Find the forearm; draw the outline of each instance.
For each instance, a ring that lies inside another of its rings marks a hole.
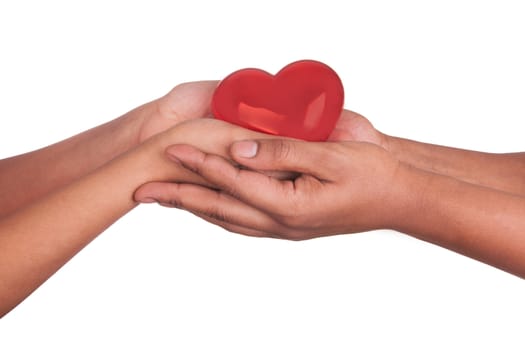
[[[9,311],[31,293],[71,258],[109,226],[134,207],[133,193],[141,184],[152,181],[199,181],[192,173],[168,161],[164,154],[164,148],[178,136],[165,133],[116,158],[87,175],[47,195],[0,220],[0,317]]]
[[[165,150],[167,146],[176,143],[190,143],[208,151],[217,153],[223,156],[228,156],[228,146],[231,142],[259,135],[253,132],[212,119],[203,119],[181,124],[144,142],[140,146],[121,155],[87,175],[47,195],[0,220],[0,317],[14,307],[100,233],[135,206],[133,199],[134,192],[142,184],[153,181],[207,184],[201,177],[179,165],[174,164],[166,157]]]
[[[525,196],[525,153],[496,154],[479,152],[428,144],[390,136],[386,136],[386,148],[401,161],[418,168],[432,172],[456,178],[467,182]]]
[[[401,205],[405,210],[396,214],[394,229],[407,233],[417,238],[442,246],[525,278],[525,198],[504,192],[464,182],[450,177],[434,174],[405,166],[403,166],[407,181],[404,186]]]
[[[4,216],[50,192],[73,181],[95,169],[134,146],[138,144],[138,133],[144,117],[151,112],[152,104],[145,104],[119,118],[47,147],[25,154],[6,159],[0,161],[0,217]]]
[[[134,189],[147,179],[140,157],[131,157],[127,156],[101,168],[97,171],[45,197],[7,217],[0,224],[0,316],[6,313],[19,303],[101,232],[135,206],[132,197]]]

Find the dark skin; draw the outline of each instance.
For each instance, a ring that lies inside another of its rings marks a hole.
[[[258,237],[275,237],[295,240],[380,229],[393,229],[452,250],[487,263],[521,277],[525,277],[525,153],[491,154],[433,145],[389,136],[377,131],[367,119],[353,112],[345,111],[328,143],[312,143],[286,139],[261,140],[253,139],[231,144],[228,157],[241,167],[224,158],[188,145],[172,145],[167,150],[170,158],[206,180],[213,187],[187,183],[151,183],[139,188],[134,197],[140,201],[145,198],[188,210],[209,221],[231,231]],[[300,175],[292,179],[278,179],[267,174],[276,171],[294,172]]]

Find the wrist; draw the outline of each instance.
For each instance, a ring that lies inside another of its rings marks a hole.
[[[159,105],[158,100],[153,100],[138,107],[126,113],[122,118],[126,120],[126,126],[132,134],[132,140],[133,146],[139,145],[151,137],[168,128],[168,126],[160,125],[162,120],[161,115],[161,111]],[[169,121],[169,126],[176,124],[174,121]]]
[[[124,156],[132,168],[137,172],[134,182],[135,189],[146,183],[153,182],[167,182],[178,183],[189,182],[197,184],[208,185],[204,180],[168,157],[166,149],[173,144],[186,143],[191,143],[193,138],[192,132],[181,127],[174,127],[149,138],[130,152]]]
[[[395,154],[398,146],[396,138],[392,136],[382,133],[378,131],[380,135],[381,144],[380,144],[384,149],[393,154]]]
[[[414,154],[413,156],[413,151],[406,142],[407,140],[398,137],[392,136],[386,134],[382,134],[383,144],[383,148],[385,148],[390,154],[401,162],[403,162],[411,166],[416,164],[413,164]]]
[[[387,213],[387,224],[385,228],[403,232],[411,231],[411,224],[421,219],[421,214],[427,206],[427,195],[428,189],[431,185],[433,174],[423,171],[408,164],[400,161],[391,188]]]

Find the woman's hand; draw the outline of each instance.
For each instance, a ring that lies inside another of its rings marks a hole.
[[[174,88],[171,92],[157,100],[147,103],[109,122],[57,143],[35,151],[5,159],[0,161],[0,218],[4,217],[50,193],[90,173],[104,164],[136,147],[150,137],[188,119],[194,119],[209,116],[209,107],[216,82],[206,81],[181,84]]]
[[[339,120],[334,130],[327,141],[354,141],[371,143],[382,147],[388,150],[388,136],[376,130],[370,121],[362,115],[348,110],[344,110],[341,115]]]
[[[168,145],[179,142],[192,144],[200,148],[226,155],[229,144],[242,139],[265,136],[220,121],[207,118],[188,121],[148,139],[140,145],[116,157],[90,172],[44,196],[0,219],[0,318],[26,297],[87,244],[116,220],[135,207],[137,203],[133,199],[133,193],[141,184],[151,181],[180,181],[205,182],[192,172],[179,165],[174,165],[165,155],[165,150]]]
[[[166,95],[139,108],[144,108],[146,113],[142,115],[143,120],[139,131],[138,138],[139,142],[142,142],[150,137],[178,124],[186,120],[211,116],[210,108],[211,98],[218,81],[200,81],[180,84],[174,88]]]

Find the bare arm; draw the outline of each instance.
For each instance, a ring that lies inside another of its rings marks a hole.
[[[387,136],[387,149],[400,160],[415,167],[436,173],[453,177],[471,183],[525,196],[525,153],[516,153],[498,154],[472,151],[424,143],[395,137]]]
[[[415,167],[432,172],[449,176],[471,183],[525,196],[525,153],[519,153],[497,154],[472,151],[424,143],[386,135],[376,130],[368,120],[359,114],[349,111],[344,111],[340,121],[332,137],[332,141],[354,141],[369,142],[381,146],[390,152],[399,160]]]
[[[89,172],[134,146],[138,144],[138,132],[141,126],[141,119],[150,113],[151,105],[146,105],[115,120],[45,148],[21,155],[6,159],[0,161],[0,218],[48,193],[68,183]]]
[[[213,151],[226,156],[228,144],[235,140],[253,137],[258,134],[211,119],[200,119],[181,124],[145,142],[140,146],[114,159],[96,170],[45,196],[31,204],[0,220],[0,316],[5,314],[25,298],[95,237],[136,205],[133,199],[133,192],[143,183],[153,181],[168,181],[205,183],[199,176],[169,161],[165,155],[166,146],[174,142],[191,143],[209,151]]]
[[[217,82],[207,82],[187,83],[178,86],[165,96],[135,109],[116,119],[75,136],[47,147],[25,154],[6,159],[0,161],[0,218],[12,212],[50,192],[67,184],[92,171],[122,153],[132,148],[151,136],[186,119],[207,116],[210,97]]]
[[[134,207],[131,195],[134,188],[146,175],[140,165],[143,157],[141,153],[134,153],[114,161],[91,174],[74,182],[59,190],[41,198],[31,205],[25,207],[6,217],[0,221],[0,316],[4,315],[20,302],[101,232],[119,218]],[[123,172],[130,176],[122,177]]]
[[[413,236],[455,251],[478,260],[482,261],[519,276],[525,279],[525,197],[461,181],[454,178],[424,171],[411,167],[403,166],[398,177],[404,183],[405,201],[400,203],[401,216],[389,227]]]

